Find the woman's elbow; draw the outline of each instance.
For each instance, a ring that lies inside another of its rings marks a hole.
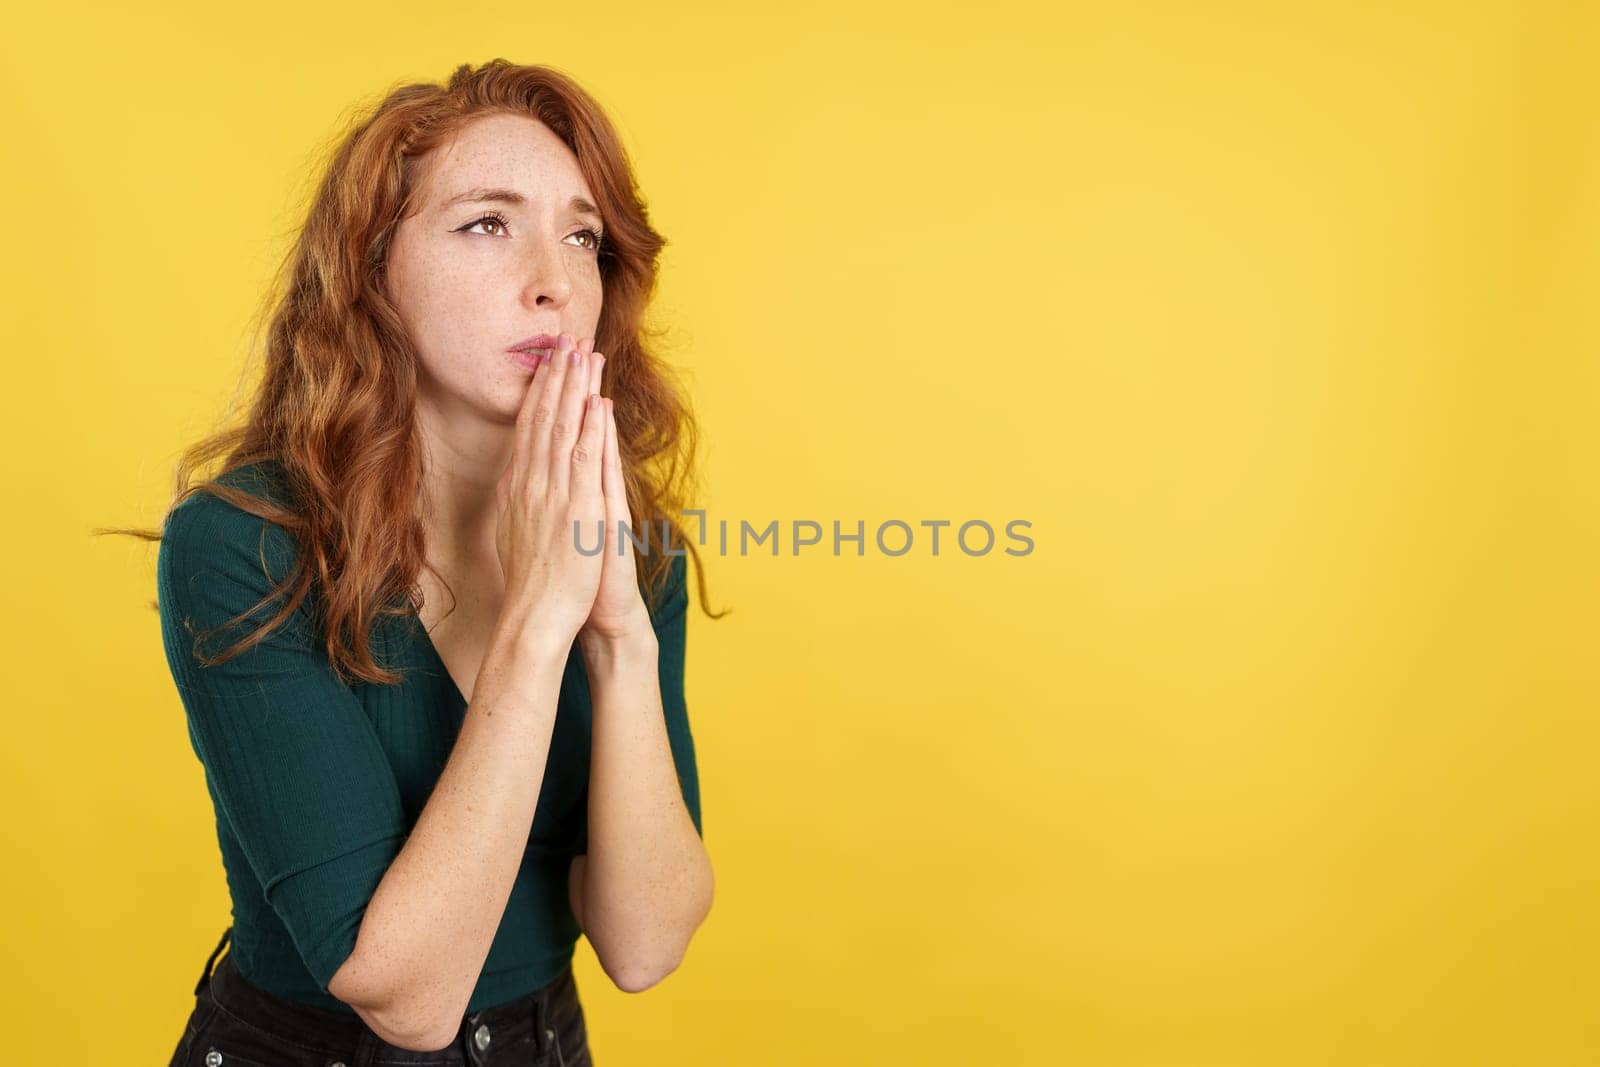
[[[458,1034],[459,1020],[445,1017],[423,1005],[417,1005],[398,980],[391,980],[365,966],[357,952],[352,952],[330,980],[327,992],[349,1006],[377,1036],[387,1043],[401,1049],[421,1052],[436,1051],[448,1047]]]

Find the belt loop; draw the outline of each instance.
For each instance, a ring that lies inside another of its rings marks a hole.
[[[213,966],[217,958],[230,939],[231,929],[231,924],[224,932],[216,947],[211,954],[204,967],[202,973],[195,986],[194,993],[198,997],[209,981]]]

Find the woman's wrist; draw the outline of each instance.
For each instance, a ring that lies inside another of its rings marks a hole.
[[[523,614],[502,614],[490,643],[490,651],[499,653],[520,664],[542,667],[563,665],[569,656],[575,637],[572,633],[533,623]]]
[[[658,639],[646,616],[642,624],[614,632],[600,632],[587,627],[580,630],[577,640],[586,665],[591,675],[601,670],[648,663],[653,669],[658,655]]]

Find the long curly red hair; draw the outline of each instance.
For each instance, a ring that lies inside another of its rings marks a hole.
[[[301,228],[262,306],[268,318],[263,373],[243,425],[213,433],[183,451],[176,465],[174,496],[158,529],[115,528],[96,530],[161,541],[167,516],[190,496],[205,490],[289,531],[300,545],[296,567],[273,593],[234,624],[281,596],[285,604],[262,627],[205,662],[219,663],[255,645],[295,610],[317,582],[328,657],[341,677],[392,685],[400,676],[376,664],[369,641],[371,625],[379,615],[414,612],[423,599],[418,578],[425,564],[423,524],[419,514],[423,454],[413,428],[419,360],[394,307],[379,289],[390,242],[414,195],[423,156],[477,116],[500,112],[531,116],[548,126],[570,147],[602,213],[606,240],[599,257],[604,296],[595,349],[606,354],[603,391],[613,399],[631,514],[637,523],[650,522],[651,552],[637,554],[643,596],[656,604],[673,557],[655,549],[663,529],[695,558],[700,606],[712,617],[698,551],[679,517],[693,493],[697,428],[685,391],[650,346],[661,334],[643,325],[665,239],[652,227],[623,145],[600,105],[570,77],[553,68],[494,59],[479,66],[460,65],[445,84],[415,83],[393,87],[371,112],[357,117],[337,143]],[[291,508],[218,482],[230,471],[270,459],[286,472]],[[211,477],[190,483],[194,472],[222,456],[224,465]]]

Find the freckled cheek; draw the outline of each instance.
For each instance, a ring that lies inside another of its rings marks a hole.
[[[481,283],[462,271],[443,264],[434,263],[422,266],[406,280],[401,292],[403,321],[435,371],[450,376],[445,365],[463,360],[484,344],[485,323],[495,321],[485,313],[491,300]]]
[[[597,273],[594,278],[583,283],[578,289],[576,295],[581,303],[589,308],[593,315],[597,317],[603,304],[604,292],[603,286]]]
[[[482,361],[486,350],[492,350],[494,338],[490,336],[491,326],[496,320],[467,307],[455,306],[440,309],[435,320],[434,334],[436,339],[436,349],[443,359],[469,370]]]
[[[496,295],[498,290],[492,278],[486,278],[484,273],[455,265],[439,263],[429,266],[421,275],[413,292],[414,303],[424,317],[433,324],[432,331],[459,337],[475,322],[482,323],[495,304],[502,302]]]
[[[487,273],[482,266],[458,261],[448,256],[440,255],[429,260],[426,266],[425,283],[435,291],[456,295],[481,285]]]

